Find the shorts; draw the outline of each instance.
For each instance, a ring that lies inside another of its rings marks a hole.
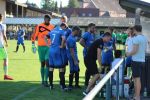
[[[119,44],[122,44],[122,41],[121,40],[117,40],[118,45]]]
[[[122,42],[123,45],[127,44],[125,43],[127,42]]]
[[[0,59],[7,59],[7,53],[5,49],[6,48],[0,48]]]
[[[50,47],[49,52],[49,63],[51,68],[63,68],[64,67],[63,63],[63,60],[61,56],[61,51],[59,47]]]
[[[145,63],[144,62],[140,62],[132,61],[131,66],[132,70],[132,74],[134,78],[141,77],[142,69],[145,65]]]
[[[88,71],[90,75],[94,75],[99,73],[98,70],[96,62],[96,60],[94,60],[91,58],[85,57],[85,65],[87,69],[87,71]]]
[[[71,58],[69,58],[69,63],[70,69],[70,73],[79,72],[80,70],[78,65],[77,67],[74,63],[73,59]]]
[[[21,45],[19,44],[24,45],[24,40],[18,40],[17,43],[17,45]]]
[[[68,65],[68,60],[66,48],[62,48],[64,49],[61,49],[61,55],[63,62],[64,67],[65,66]]]
[[[40,62],[41,62],[45,61],[49,59],[49,47],[45,46],[38,46],[38,50],[39,58]]]
[[[111,64],[113,60],[113,52],[106,52],[102,51],[102,66],[111,66]]]
[[[126,67],[131,67],[132,57],[130,56],[131,57],[127,57],[126,60]]]

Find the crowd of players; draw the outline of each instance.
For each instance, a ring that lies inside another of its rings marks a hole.
[[[53,73],[54,69],[59,69],[60,86],[62,90],[66,91],[67,90],[71,90],[75,87],[76,88],[80,88],[79,81],[79,73],[80,69],[79,64],[78,54],[76,42],[78,36],[80,35],[81,31],[79,27],[77,26],[72,27],[72,29],[68,27],[67,22],[67,18],[66,16],[62,16],[59,24],[55,26],[50,23],[51,18],[49,15],[45,15],[44,18],[44,22],[36,26],[33,34],[31,39],[32,41],[32,48],[34,53],[35,53],[36,47],[35,42],[37,38],[38,42],[38,49],[39,59],[41,63],[41,70],[40,68],[41,76],[41,80],[42,84],[46,87],[48,87],[52,90],[54,88],[53,81],[54,76]],[[137,53],[136,48],[137,50],[137,45],[133,45],[139,43],[139,37],[143,42],[143,49],[145,49],[146,48],[145,43],[147,42],[145,38],[140,36],[144,36],[140,34],[143,28],[139,25],[135,25],[134,27],[128,29],[127,31],[128,35],[124,33],[125,34],[113,34],[113,29],[110,28],[109,30],[102,35],[99,39],[95,40],[93,35],[94,35],[96,30],[96,26],[93,22],[88,25],[88,31],[83,34],[79,42],[80,44],[84,49],[83,51],[84,63],[86,67],[85,76],[85,82],[86,90],[82,94],[87,95],[94,86],[96,81],[100,79],[100,73],[102,74],[107,73],[110,69],[111,64],[115,61],[115,64],[120,60],[115,60],[117,59],[122,57],[122,54],[120,50],[116,50],[116,42],[125,44],[129,47],[128,48],[126,52],[128,65],[131,67],[131,61],[138,58],[136,57],[143,57],[144,60],[144,56],[139,55],[133,56],[133,59],[131,60],[131,56]],[[1,44],[0,55],[3,57],[4,61],[4,69],[7,65],[7,56],[4,49],[3,36],[7,46],[7,40],[5,35],[3,31],[3,27],[1,27]],[[135,61],[132,62],[134,66],[133,68],[132,66],[133,76],[136,78],[140,76],[140,69],[143,65],[135,60]],[[20,44],[22,44],[24,50],[25,52],[25,48],[23,40],[24,32],[20,29],[19,32],[23,34],[19,35],[16,50],[17,53]],[[68,64],[69,61],[70,70],[69,77],[69,86],[67,87],[65,83],[65,77],[66,67]],[[12,78],[5,73],[4,79],[7,79],[12,80]],[[73,81],[75,77],[75,86],[73,86]],[[136,38],[131,41],[131,38],[134,37],[134,34]],[[139,80],[138,79],[134,80],[139,82]],[[127,40],[126,42],[127,35],[128,36],[129,36]],[[116,59],[114,60],[114,54]],[[97,66],[97,62],[98,60],[98,64]],[[140,51],[143,53],[145,52]],[[138,86],[138,84],[135,85]],[[140,61],[143,62],[145,61]],[[137,66],[136,68],[134,67]]]

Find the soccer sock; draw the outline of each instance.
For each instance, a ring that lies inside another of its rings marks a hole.
[[[17,44],[16,51],[17,52],[18,52],[19,46]]]
[[[25,46],[23,44],[23,52],[25,52]]]
[[[8,66],[4,66],[4,75],[8,75]]]
[[[69,76],[69,86],[72,86],[74,73],[70,73]]]
[[[66,72],[59,72],[60,82],[60,83],[64,88],[65,86],[65,74],[64,73]]]
[[[90,73],[89,75],[88,70],[86,70],[85,75],[85,85],[88,86],[90,78]]]
[[[45,81],[49,80],[48,79],[49,73],[49,69],[50,68],[46,67],[45,72]]]
[[[79,86],[79,72],[75,72],[75,85],[78,86]]]
[[[44,81],[44,67],[41,67],[41,77],[43,83]]]
[[[51,87],[53,84],[53,71],[49,71],[49,80]]]

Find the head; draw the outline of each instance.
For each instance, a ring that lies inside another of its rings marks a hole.
[[[45,15],[44,17],[44,21],[45,25],[49,25],[50,23],[51,17],[49,15]]]
[[[128,35],[128,36],[132,36],[130,37],[134,36],[134,32],[133,27],[129,27],[126,32]]]
[[[133,28],[133,30],[135,34],[143,32],[142,31],[142,26],[140,25],[135,25]]]
[[[115,50],[115,55],[114,53],[115,57],[116,58],[121,58],[122,57],[122,53],[121,50]]]
[[[0,21],[2,21],[2,14],[0,14]]]
[[[72,29],[72,34],[75,36],[79,36],[80,32],[80,27],[76,26],[75,25]]]
[[[91,33],[95,33],[96,29],[96,25],[94,23],[90,23],[88,26],[88,31]]]
[[[110,41],[112,37],[110,33],[109,32],[106,32],[105,34],[104,32],[103,39],[104,42],[109,42]]]
[[[60,27],[61,27],[62,30],[65,30],[67,27],[66,23],[61,23]]]
[[[68,20],[67,16],[62,16],[61,18],[61,22],[66,23],[67,23],[67,19]]]

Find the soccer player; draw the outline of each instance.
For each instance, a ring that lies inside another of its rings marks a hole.
[[[87,54],[87,52],[90,46],[94,41],[94,35],[93,35],[95,31],[95,24],[94,23],[90,23],[88,26],[88,31],[84,33],[82,37],[79,42],[81,45],[82,46],[84,47],[83,54],[84,60],[84,64],[85,62],[85,57]],[[89,82],[90,76],[89,72],[88,71],[87,69],[85,72],[85,86],[87,86]]]
[[[113,49],[114,51],[116,47],[115,46],[115,37],[112,37],[111,40],[106,43],[104,43],[104,49],[102,51],[102,70],[101,74],[105,74],[106,73],[110,70],[111,64],[113,60]],[[109,29],[110,34],[112,35],[113,31],[113,29]]]
[[[65,31],[63,30],[66,26],[65,22],[64,24],[63,22],[60,26],[59,28],[59,26],[57,27],[48,34],[46,38],[45,36],[45,40],[48,44],[47,38],[48,40],[48,37],[50,37],[51,43],[49,50],[49,64],[50,64],[49,68],[50,66],[49,71],[49,78],[50,86],[49,84],[50,89],[53,89],[53,72],[55,68],[58,68],[59,70],[60,83],[62,90],[66,91],[65,90],[67,89],[65,83],[65,67],[63,61],[63,57],[61,57],[62,54],[61,49],[65,47],[65,37],[63,32]]]
[[[0,13],[0,59],[3,59],[4,61],[3,65],[4,69],[4,80],[13,80],[13,78],[9,76],[8,75],[8,59],[6,50],[5,46],[8,47],[8,44],[6,35],[6,31],[3,24],[2,23],[2,16]],[[4,44],[5,41],[6,44]]]
[[[38,38],[38,49],[39,59],[41,63],[41,73],[42,85],[47,86],[48,86],[48,81],[47,83],[48,78],[48,74],[49,70],[48,72],[49,60],[49,47],[47,47],[47,45],[44,39],[44,38],[50,31],[54,29],[54,25],[50,24],[51,17],[49,15],[45,15],[44,18],[44,23],[42,23],[37,26],[36,25],[36,30],[34,34],[33,33],[31,40],[32,38],[32,44],[35,48],[35,41],[37,36]]]
[[[18,52],[19,47],[20,43],[23,47],[23,52],[25,52],[25,48],[24,41],[25,32],[22,26],[19,26],[18,29],[17,33],[18,37],[16,51],[14,52]]]
[[[72,29],[72,34],[68,37],[67,41],[66,45],[67,44],[66,48],[67,46],[67,54],[69,61],[70,70],[69,79],[69,90],[72,90],[73,86],[72,87],[74,77],[75,75],[75,88],[80,88],[79,83],[79,69],[80,71],[79,66],[79,62],[77,52],[76,40],[76,36],[78,36],[80,32],[80,28],[76,26],[75,25]]]
[[[87,89],[82,93],[85,95],[87,95],[90,91],[94,85],[95,83],[100,77],[98,69],[96,62],[98,59],[99,66],[101,66],[101,53],[103,49],[104,43],[105,43],[111,40],[111,34],[107,32],[107,33],[104,34],[103,37],[102,37],[91,44],[91,45],[88,49],[87,53],[85,57],[85,63],[86,67],[89,72],[90,75],[93,76],[93,77],[89,83]]]

